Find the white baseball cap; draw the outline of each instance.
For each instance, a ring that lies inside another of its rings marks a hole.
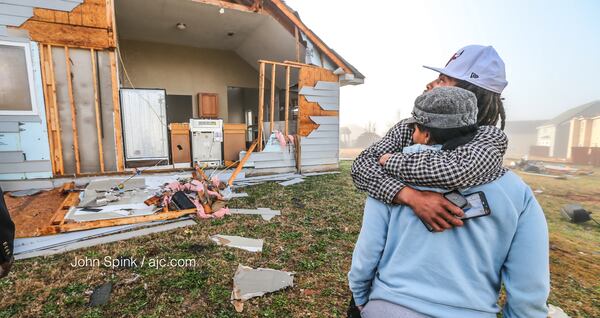
[[[459,49],[450,59],[444,68],[439,68],[427,66],[422,66],[454,78],[466,81],[480,87],[500,94],[509,82],[506,81],[505,64],[496,51],[492,46],[470,45]]]

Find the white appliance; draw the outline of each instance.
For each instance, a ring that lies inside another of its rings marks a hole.
[[[140,160],[156,160],[161,159],[168,161],[169,156],[168,143],[168,138],[166,113],[165,90],[159,89],[124,89],[120,89],[121,99],[121,108],[123,128],[123,132],[125,144],[125,158],[127,161]]]
[[[193,163],[197,163],[201,166],[217,167],[223,165],[223,119],[190,119],[190,128],[192,143],[192,153]]]

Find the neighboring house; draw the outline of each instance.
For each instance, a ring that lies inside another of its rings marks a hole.
[[[530,148],[531,146],[536,145],[537,137],[537,130],[536,128],[547,121],[541,120],[527,120],[525,121],[506,121],[504,131],[508,138],[508,148],[505,156],[511,158],[521,158],[529,154]]]
[[[535,148],[536,155],[567,159],[572,159],[572,152],[574,148],[593,148],[600,147],[600,101],[594,101],[568,110],[537,127],[537,140]]]
[[[224,159],[236,162],[255,139],[258,145],[245,166],[261,172],[326,170],[338,168],[339,134],[339,91],[341,86],[363,84],[364,76],[341,56],[330,48],[302,22],[297,13],[280,0],[1,0],[0,5],[0,180],[10,180],[92,175],[127,171],[134,167],[159,165],[172,169],[188,137],[175,144],[175,125],[189,122],[190,118],[219,118],[224,120]],[[264,145],[274,128],[293,136],[299,147],[291,147],[295,152],[263,152]],[[188,149],[182,161],[191,161]]]

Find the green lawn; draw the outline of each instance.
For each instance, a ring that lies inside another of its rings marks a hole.
[[[234,200],[232,207],[267,207],[280,210],[283,214],[267,222],[256,216],[232,215],[222,220],[202,221],[195,226],[71,252],[60,255],[17,262],[8,278],[0,280],[0,317],[24,316],[39,317],[136,317],[140,316],[151,317],[343,317],[349,297],[346,275],[349,268],[353,246],[359,231],[365,194],[356,191],[349,176],[350,162],[342,162],[341,174],[310,177],[303,183],[286,187],[271,183],[245,188],[251,197]],[[596,175],[572,180],[556,180],[525,176],[534,189],[544,187],[544,193],[538,196],[547,214],[551,232],[553,285],[550,302],[561,307],[574,317],[600,317],[599,250],[600,230],[592,225],[580,226],[570,224],[559,218],[558,207],[569,200],[569,195],[576,194],[588,199],[583,205],[600,212],[600,177]],[[239,263],[254,267],[265,267],[295,272],[295,287],[247,301],[243,314],[236,313],[229,301],[232,285],[232,277]],[[76,258],[103,258],[112,257],[196,259],[196,268],[154,268],[148,267],[111,269],[104,267],[71,268],[70,264]],[[237,235],[265,239],[264,251],[259,254],[213,245],[208,238],[212,234]],[[98,308],[87,307],[89,297],[86,292],[109,280],[115,284],[109,304]],[[135,282],[126,282],[137,275],[141,276]],[[563,196],[565,189],[573,192]]]

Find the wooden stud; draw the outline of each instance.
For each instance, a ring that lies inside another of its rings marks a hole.
[[[64,175],[64,166],[63,159],[61,135],[60,120],[58,108],[56,89],[55,72],[54,72],[52,52],[52,46],[48,45],[47,48],[48,52],[47,59],[48,57],[47,63],[49,70],[48,70],[50,82],[50,91],[51,99],[50,110],[50,114],[49,118],[51,119],[52,133],[54,139],[53,144],[55,148],[54,151],[54,157],[53,159],[57,161],[56,168],[57,168],[56,173],[60,175]]]
[[[114,226],[133,224],[156,221],[176,219],[186,215],[197,213],[197,209],[186,209],[187,210],[161,212],[149,215],[133,217],[127,217],[114,219],[80,222],[55,225],[49,226],[40,230],[38,234],[41,235],[46,235],[69,232]]]
[[[267,60],[260,60],[258,61],[259,63],[274,64],[279,66],[283,66],[287,67],[288,66],[296,68],[301,68],[305,66],[310,66],[306,64],[305,64],[287,61],[283,62],[279,62]]]
[[[64,218],[68,212],[70,208],[79,204],[79,192],[69,192],[59,207],[55,212],[51,220],[51,224],[54,225],[64,224],[65,220]]]
[[[262,132],[263,128],[264,118],[264,99],[265,77],[265,63],[260,61],[259,70],[259,85],[258,118],[258,151],[262,151],[263,141]]]
[[[300,62],[300,44],[298,28],[299,27],[295,27],[294,29],[294,33],[296,45],[296,62]]]
[[[44,103],[48,136],[49,145],[50,149],[51,164],[53,173],[57,173],[56,172],[58,168],[54,159],[54,144],[52,132],[50,104],[50,98],[49,100],[50,92],[50,86],[48,78],[49,78],[49,69],[45,52],[46,52],[45,45],[41,43],[40,49],[41,71],[43,87]]]
[[[94,95],[95,115],[96,119],[96,124],[98,147],[100,167],[101,172],[105,172],[104,166],[103,153],[102,137],[101,126],[100,107],[99,102],[98,83],[97,74],[98,70],[97,69],[96,52],[93,48],[90,51],[91,56],[92,70],[93,81]]]
[[[289,65],[286,68],[286,81],[285,102],[285,128],[284,132],[286,137],[289,133],[289,116],[290,88],[290,73],[291,69]]]
[[[80,157],[78,139],[78,133],[76,119],[76,110],[73,93],[72,79],[71,68],[71,64],[69,52],[69,47],[64,46],[65,53],[66,71],[68,92],[69,96],[70,107],[71,113],[71,118],[73,137],[73,142],[75,162],[75,170],[77,174],[81,174],[80,163]]]
[[[124,171],[124,155],[122,135],[122,129],[121,116],[119,96],[119,85],[117,75],[117,67],[116,56],[114,51],[110,51],[109,54],[111,69],[112,96],[113,100],[113,118],[115,133],[115,140],[117,167],[117,171]]]
[[[272,63],[271,82],[270,103],[270,127],[269,125],[270,131],[270,135],[273,131],[274,127],[275,103],[275,92],[276,86],[275,88],[276,78],[276,65]]]
[[[244,165],[249,158],[252,152],[253,152],[257,145],[259,139],[256,139],[249,148],[242,160],[241,160],[236,168],[230,177],[228,181],[228,185],[231,186],[235,180],[235,179],[239,173],[242,169]]]

